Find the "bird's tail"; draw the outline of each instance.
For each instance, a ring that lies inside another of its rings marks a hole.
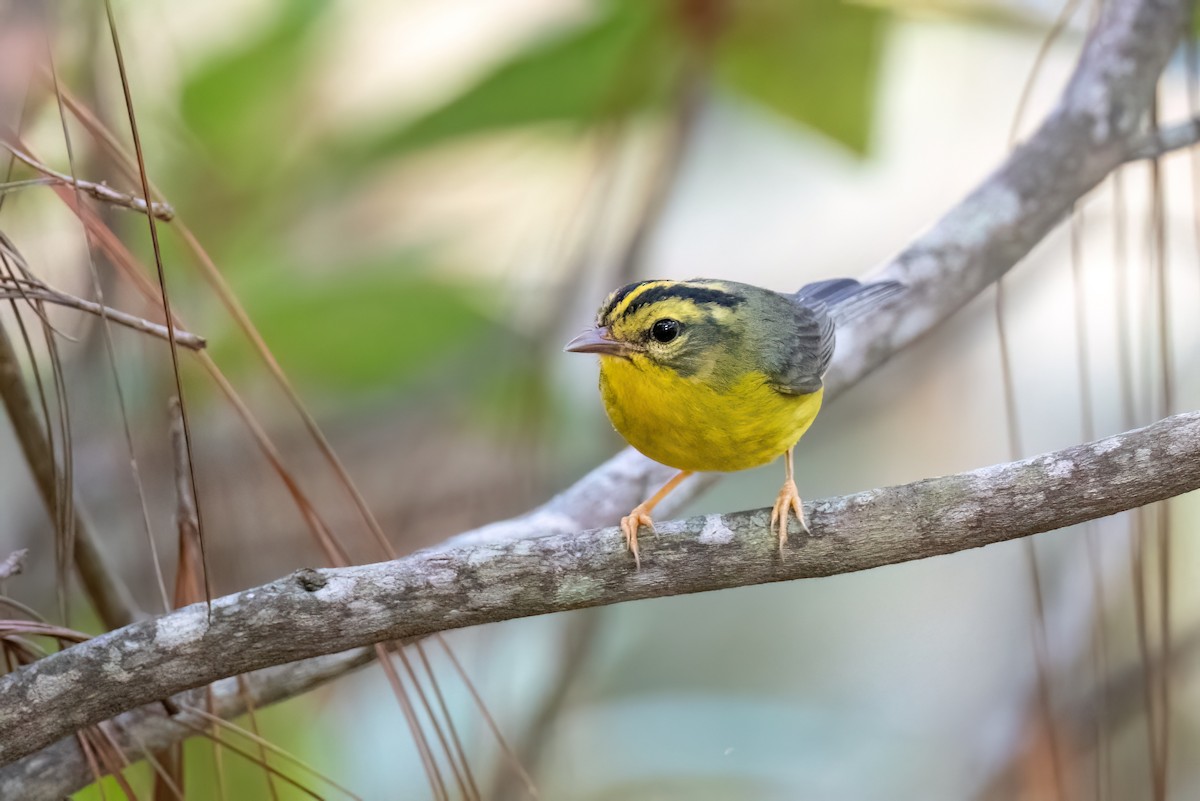
[[[835,323],[840,326],[862,315],[905,290],[904,284],[893,281],[872,282],[864,284],[854,279],[841,278],[815,282],[805,285],[794,294],[800,302],[823,304],[828,310]]]

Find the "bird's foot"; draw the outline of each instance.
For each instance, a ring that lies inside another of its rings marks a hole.
[[[637,537],[640,526],[644,525],[654,532],[653,522],[649,512],[651,508],[644,503],[634,508],[630,514],[621,519],[620,526],[625,538],[627,547],[635,557],[635,566],[640,570],[640,560]]]
[[[788,538],[788,520],[790,513],[794,512],[802,529],[806,535],[810,533],[803,510],[803,505],[796,486],[793,480],[789,478],[785,482],[779,493],[771,514],[770,525],[773,532],[778,522],[778,537],[780,553]]]

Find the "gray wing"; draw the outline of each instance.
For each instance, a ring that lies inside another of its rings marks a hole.
[[[812,393],[821,389],[823,376],[832,360],[835,344],[835,322],[824,303],[789,298],[793,319],[789,337],[779,344],[781,358],[773,373],[775,388],[782,393],[799,395]]]
[[[838,326],[843,325],[863,315],[905,291],[904,285],[894,281],[881,281],[864,284],[854,279],[841,278],[815,282],[805,285],[792,296],[798,302],[804,304],[823,303]]]
[[[835,345],[835,327],[860,317],[905,290],[898,282],[886,281],[863,284],[853,279],[841,278],[816,282],[806,285],[788,299],[792,304],[794,319],[792,341],[783,343],[781,364],[777,365],[777,390],[789,394],[805,394],[817,391],[822,385],[822,379],[831,362]]]

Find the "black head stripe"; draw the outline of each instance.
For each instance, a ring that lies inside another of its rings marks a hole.
[[[623,316],[631,315],[641,308],[668,299],[677,299],[688,300],[698,304],[712,304],[732,309],[743,303],[745,299],[742,295],[711,287],[680,283],[651,288],[637,296],[626,309]]]
[[[600,310],[597,316],[601,324],[606,324],[610,322],[609,318],[615,308],[634,290],[650,282],[651,281],[642,281],[628,284],[618,289],[613,292]]]

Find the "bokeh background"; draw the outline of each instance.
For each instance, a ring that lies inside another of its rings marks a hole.
[[[336,449],[400,554],[534,506],[622,447],[599,407],[594,359],[560,352],[610,288],[636,278],[726,277],[790,291],[809,280],[868,273],[980,181],[1054,101],[1078,54],[1092,7],[1081,2],[1034,70],[1060,5],[969,0],[470,0],[161,2],[115,2],[149,174],[207,250]],[[884,799],[1057,798],[1038,680],[1046,681],[1066,780],[1079,797],[1151,797],[1131,572],[1129,515],[1033,540],[1044,609],[1036,610],[1028,543],[1018,542],[855,575],[646,602],[453,632],[447,638],[545,799]],[[1145,276],[1155,258],[1148,166],[1124,169],[1119,204],[1109,183],[1081,202],[1074,229],[1064,225],[1010,275],[1004,323],[1012,346],[1020,450],[1033,454],[1084,439],[1071,269],[1081,267],[1096,434],[1123,430],[1122,390],[1131,393],[1138,423],[1156,410],[1155,308]],[[1011,456],[991,292],[828,407],[797,451],[797,485],[809,499],[1003,462]],[[196,437],[195,460],[213,591],[224,594],[323,560],[292,500],[212,380],[185,358],[181,369]],[[260,714],[264,734],[368,799],[431,798],[413,742],[381,671],[374,667]],[[147,609],[160,609],[108,359],[96,320],[53,309],[67,381],[76,486],[112,554]],[[172,301],[271,434],[308,494],[358,562],[382,558],[296,413],[169,225],[161,226]],[[48,36],[63,85],[128,143],[128,125],[102,4],[0,0],[0,52],[35,52]],[[158,546],[170,577],[176,542],[167,398],[175,391],[165,344],[114,329],[118,371]],[[1191,153],[1163,159],[1175,410],[1197,406],[1200,280]],[[1172,503],[1171,620],[1180,647],[1172,677],[1172,798],[1195,798],[1198,688],[1188,662],[1197,627],[1196,500]],[[92,292],[86,241],[79,223],[45,187],[7,193],[0,223],[40,277],[80,296]],[[0,551],[30,547],[29,568],[2,590],[52,615],[55,603],[51,527],[10,431],[0,424]],[[487,798],[527,798],[464,684],[437,648],[433,667]],[[43,77],[11,68],[0,111],[50,165],[68,171],[59,111]],[[766,505],[779,484],[776,465],[727,478],[688,511],[725,511]],[[84,176],[132,189],[93,140],[73,122],[75,167]],[[1189,114],[1187,61],[1178,57],[1164,77],[1159,113],[1167,121]],[[208,743],[190,744],[189,798],[219,798]],[[262,772],[226,756],[228,798],[268,798]],[[102,260],[99,270],[109,305],[153,317],[154,311]],[[141,258],[153,263],[143,217],[109,209],[105,218]],[[1123,312],[1136,364],[1132,382],[1117,369]]]

